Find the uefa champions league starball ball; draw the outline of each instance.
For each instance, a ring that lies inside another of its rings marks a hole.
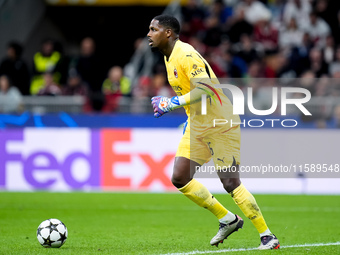
[[[39,226],[37,230],[37,238],[39,242],[43,247],[48,248],[58,248],[62,246],[65,242],[67,238],[68,234],[67,228],[66,227],[60,220],[56,219],[49,219],[44,221],[39,225]]]

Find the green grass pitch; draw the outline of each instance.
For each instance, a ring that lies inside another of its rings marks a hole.
[[[340,196],[276,195],[255,195],[257,201],[271,230],[277,235],[283,248],[279,250],[265,251],[225,251],[217,253],[219,250],[249,248],[253,248],[259,245],[260,240],[256,230],[249,220],[244,217],[242,213],[227,194],[221,194],[215,195],[228,209],[244,218],[245,222],[243,229],[233,234],[218,248],[210,246],[209,241],[216,233],[218,229],[218,222],[210,212],[197,206],[181,194],[115,193],[51,193],[47,192],[19,193],[0,192],[0,254],[121,254],[166,254],[171,253],[212,254],[340,254],[340,244],[328,246],[284,247],[292,245],[328,243],[336,243],[340,241]],[[56,249],[46,249],[39,244],[36,238],[36,229],[41,222],[49,218],[57,218],[64,222],[68,229],[69,233],[68,239],[62,248]],[[198,253],[193,251],[202,251]]]

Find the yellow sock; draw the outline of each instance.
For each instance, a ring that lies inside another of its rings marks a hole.
[[[207,209],[210,211],[219,219],[223,218],[228,212],[228,210],[221,205],[213,195],[209,192],[205,186],[193,178],[192,180],[183,187],[178,189],[180,191],[187,197],[197,204],[198,205]]]
[[[262,233],[268,229],[266,223],[253,195],[245,188],[243,184],[239,186],[231,192],[231,195],[233,199],[245,215],[247,217],[250,219],[259,233]]]

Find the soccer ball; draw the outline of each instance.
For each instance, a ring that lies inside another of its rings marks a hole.
[[[58,248],[62,246],[65,242],[67,238],[68,234],[67,228],[66,227],[60,220],[56,219],[49,219],[44,221],[39,225],[39,226],[37,230],[37,238],[39,242],[43,247],[48,248]]]

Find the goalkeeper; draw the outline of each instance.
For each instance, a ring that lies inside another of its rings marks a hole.
[[[155,17],[150,23],[148,36],[149,44],[153,50],[158,50],[163,54],[169,82],[178,96],[171,98],[158,96],[151,98],[155,117],[160,117],[166,113],[180,107],[184,107],[189,119],[178,148],[176,155],[172,178],[172,182],[177,189],[198,205],[207,209],[219,219],[219,229],[216,235],[211,239],[210,244],[218,246],[231,234],[243,226],[243,219],[229,211],[199,182],[193,178],[195,170],[212,158],[216,166],[229,168],[234,167],[237,171],[217,172],[225,190],[229,193],[241,210],[251,221],[259,233],[261,240],[260,249],[277,249],[281,246],[275,235],[271,233],[253,196],[240,181],[238,169],[240,162],[240,128],[239,124],[232,126],[223,125],[213,128],[213,119],[224,119],[234,123],[240,123],[239,116],[232,113],[232,105],[228,98],[224,95],[221,89],[213,88],[218,81],[210,66],[200,54],[190,45],[179,40],[180,25],[176,18],[166,15],[161,15]],[[202,94],[209,95],[205,103],[209,104],[209,114],[205,115],[201,114],[201,104],[196,102],[201,101]]]

